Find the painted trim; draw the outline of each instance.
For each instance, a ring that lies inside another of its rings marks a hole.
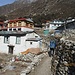
[[[13,28],[19,28],[23,27],[27,28],[34,29],[33,27],[23,26],[16,26],[12,27],[4,27],[0,28],[0,30],[4,29]]]

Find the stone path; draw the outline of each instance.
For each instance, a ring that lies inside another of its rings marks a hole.
[[[28,75],[51,75],[50,66],[51,68],[51,58],[47,55],[40,63],[36,68],[35,66],[35,69]]]

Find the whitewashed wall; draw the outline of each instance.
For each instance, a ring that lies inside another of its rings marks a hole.
[[[3,53],[8,53],[8,46],[7,45],[9,44],[4,43],[4,36],[0,36],[0,52]]]
[[[14,56],[15,55],[19,54],[19,53],[24,51],[28,49],[29,48],[36,48],[40,47],[39,42],[38,40],[38,42],[30,41],[26,41],[27,38],[35,38],[35,36],[38,36],[39,39],[41,37],[34,33],[30,33],[25,36],[22,36],[21,39],[21,43],[20,44],[16,44],[16,36],[10,36],[9,40],[9,44],[4,43],[4,36],[0,36],[0,52],[3,53],[7,53],[8,55],[9,49],[8,45],[13,45],[14,46],[13,51]],[[32,45],[29,43],[32,42]]]
[[[49,29],[55,29],[59,26],[53,25],[55,24],[50,24],[49,27]]]
[[[23,32],[28,31],[34,31],[34,29],[27,28],[23,27],[21,27],[21,31],[25,31]]]
[[[39,44],[39,40],[38,42],[34,41],[26,41],[26,48],[39,48],[40,47]],[[32,42],[32,44],[29,43]]]
[[[39,36],[36,38],[40,38],[40,36],[35,33],[30,33],[25,36],[28,38],[35,38],[35,36]]]

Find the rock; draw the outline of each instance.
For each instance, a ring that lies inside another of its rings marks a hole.
[[[9,65],[8,65],[4,68],[7,70],[13,70],[17,67]]]
[[[26,73],[25,72],[21,72],[20,75],[26,75]]]

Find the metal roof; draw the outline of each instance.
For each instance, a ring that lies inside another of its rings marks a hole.
[[[23,36],[29,33],[35,32],[33,31],[28,31],[24,32],[20,31],[0,31],[0,36]]]
[[[26,39],[26,41],[39,41],[43,39],[40,38],[30,38]]]

